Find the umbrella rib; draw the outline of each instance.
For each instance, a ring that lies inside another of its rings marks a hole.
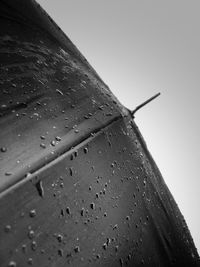
[[[149,103],[160,95],[161,93],[160,92],[156,94],[150,98],[146,100],[146,101],[139,105],[132,111],[131,112],[132,117],[134,117],[134,114],[140,109]]]

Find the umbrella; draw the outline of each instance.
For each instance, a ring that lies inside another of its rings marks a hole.
[[[134,111],[130,111],[121,104],[74,45],[42,8],[34,0],[0,0],[0,24],[1,22],[0,45],[0,66],[1,70],[0,83],[0,227],[0,258],[1,266],[80,266],[199,266],[199,257],[186,223],[182,215],[150,153],[134,120],[134,113],[144,105],[138,106]]]

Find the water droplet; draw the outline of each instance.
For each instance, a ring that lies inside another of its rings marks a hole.
[[[56,89],[56,92],[61,95],[64,95],[62,91],[58,89]]]
[[[78,246],[77,245],[74,249],[75,253],[81,252],[80,251],[80,247]]]
[[[54,146],[56,145],[56,141],[54,139],[52,142],[51,140],[51,145]]]
[[[70,208],[68,206],[66,209],[66,213],[69,214],[71,214]]]
[[[6,152],[7,150],[7,148],[5,147],[1,147],[0,151],[2,152]]]
[[[5,232],[7,233],[11,231],[11,226],[10,225],[6,225],[5,228]]]
[[[6,172],[5,173],[6,176],[11,176],[12,174],[13,173],[8,171]]]
[[[83,150],[86,155],[88,152],[88,148],[86,146]]]
[[[43,142],[42,144],[41,142],[40,147],[45,149],[46,147],[46,146]]]
[[[118,228],[118,224],[116,224],[113,226],[113,230],[117,229]]]
[[[109,245],[111,243],[111,239],[109,238],[107,238],[106,244]]]
[[[31,230],[28,232],[28,236],[31,240],[33,238],[35,234],[33,230]]]
[[[126,216],[126,220],[130,220],[130,216]]]
[[[28,259],[28,264],[31,265],[33,264],[33,259],[31,258]]]
[[[55,137],[56,141],[61,141],[61,137],[57,136]]]
[[[36,241],[32,241],[31,246],[31,248],[34,252],[36,250],[37,246],[37,245]]]
[[[17,265],[15,261],[10,261],[8,265],[10,267],[16,267]]]
[[[91,209],[93,209],[94,211],[95,207],[95,203],[91,203],[90,205]]]
[[[129,262],[131,259],[131,254],[128,254],[128,255],[129,256],[127,257]]]
[[[195,258],[195,256],[193,252],[191,252],[192,259],[193,258]]]
[[[113,113],[109,112],[104,115],[108,116],[112,116],[112,114]]]
[[[83,207],[81,210],[81,216],[84,216],[85,212],[85,209]]]
[[[26,178],[31,176],[31,172],[30,174],[29,172],[25,174],[25,176]]]
[[[23,253],[26,253],[27,249],[27,247],[25,243],[24,245],[23,243],[22,248]]]
[[[123,262],[124,263],[122,258],[119,259],[120,265],[121,266],[123,266]]]
[[[39,196],[44,197],[44,190],[43,185],[41,180],[39,181],[35,184],[35,185],[38,192]]]
[[[108,245],[106,244],[108,243],[104,243],[102,247],[103,247],[104,250],[106,250]]]
[[[99,111],[100,110],[103,110],[104,108],[104,106],[102,105],[100,106],[98,106]]]
[[[61,209],[61,213],[60,213],[63,218],[64,215],[64,209]]]
[[[62,257],[64,254],[63,249],[58,249],[58,255]]]
[[[7,107],[7,105],[6,104],[2,104],[1,107],[2,109],[6,109]]]
[[[36,210],[34,209],[29,212],[30,217],[35,217],[36,215]]]
[[[45,140],[45,136],[41,135],[43,136],[40,136],[41,140]]]
[[[73,168],[71,167],[69,168],[70,176],[74,175],[73,174]]]
[[[92,186],[89,186],[89,191],[93,190],[92,189]]]
[[[59,234],[57,236],[57,240],[60,242],[64,241],[63,240],[63,235]]]

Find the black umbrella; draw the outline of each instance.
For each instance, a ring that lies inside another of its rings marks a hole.
[[[199,258],[188,228],[151,155],[133,119],[133,115],[142,106],[138,106],[133,112],[123,107],[82,55],[60,29],[37,3],[31,0],[0,0],[0,7],[0,65],[1,70],[0,83],[0,176],[0,266],[80,266],[199,266]]]

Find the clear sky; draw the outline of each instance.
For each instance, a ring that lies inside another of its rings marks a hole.
[[[139,104],[159,91],[162,95],[136,114],[136,122],[140,129],[154,158],[188,225],[199,253],[200,253],[200,180],[199,174],[200,156],[200,48],[200,0],[170,0],[166,1],[162,0],[69,0],[37,0],[78,48],[90,63],[111,90],[126,107],[133,109]]]

